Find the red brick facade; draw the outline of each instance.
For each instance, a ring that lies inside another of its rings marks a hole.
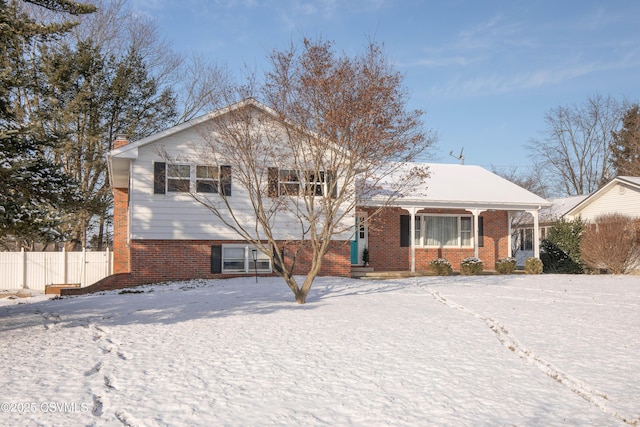
[[[166,240],[132,240],[130,244],[131,267],[130,274],[127,278],[128,284],[143,284],[179,280],[240,277],[246,274],[217,274],[211,273],[211,247],[219,245],[243,243],[239,241]],[[349,242],[335,242],[329,251],[324,257],[319,275],[324,276],[337,276],[348,277],[350,273],[350,251]],[[294,274],[304,274],[310,269],[310,252],[304,245],[297,250],[295,263]],[[292,259],[295,250],[292,243],[285,246],[285,258],[287,265],[291,265]],[[247,276],[254,275],[250,272]]]
[[[406,271],[411,269],[411,247],[401,247],[400,215],[409,215],[409,212],[400,208],[388,208],[371,219],[369,226],[368,247],[370,260],[369,264],[376,271]],[[479,257],[483,262],[484,270],[493,270],[497,260],[508,256],[508,220],[506,211],[485,211],[479,216],[483,218],[483,246],[479,248]],[[474,256],[474,248],[424,248],[416,247],[415,252],[416,271],[429,270],[429,263],[436,258],[445,258],[450,262],[454,270],[459,270],[461,261],[465,258]],[[426,209],[416,213],[443,214],[453,214],[470,215],[466,210]]]
[[[129,199],[128,188],[113,188],[114,206],[114,216],[113,220],[114,228],[114,236],[113,251],[114,263],[113,270],[114,274],[127,273],[130,271],[130,251],[128,239],[129,233]],[[118,135],[114,142],[114,150],[130,143],[124,135]]]
[[[114,265],[113,270],[115,274],[120,273],[125,273],[130,271],[130,251],[128,239],[129,230],[128,229],[129,210],[128,201],[128,189],[124,188],[116,188],[113,190],[114,202],[114,216],[113,220],[114,228],[114,238],[113,249]]]

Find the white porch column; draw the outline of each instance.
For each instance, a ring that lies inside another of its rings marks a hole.
[[[508,217],[507,215],[508,225],[508,234],[507,238],[508,248],[508,256],[509,258],[513,257],[512,238],[512,212],[508,210]]]
[[[417,208],[413,207],[408,209],[410,213],[410,241],[411,263],[411,272],[414,273],[415,271],[415,214]]]
[[[531,212],[533,217],[534,223],[534,234],[533,238],[534,242],[533,243],[534,255],[535,259],[540,257],[540,250],[539,217],[539,210],[536,210]]]
[[[474,244],[474,257],[479,258],[479,217],[480,213],[484,211],[479,209],[471,209],[470,211],[473,216],[473,230],[474,236],[473,240]]]

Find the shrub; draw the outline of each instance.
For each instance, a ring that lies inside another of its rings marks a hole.
[[[511,274],[515,270],[516,266],[516,258],[501,258],[496,262],[495,267],[496,271],[500,274]]]
[[[533,257],[528,257],[525,262],[525,266],[524,270],[526,274],[541,274],[543,271],[543,263],[539,258]]]
[[[363,250],[362,256],[362,260],[365,267],[369,264],[370,259],[369,258],[369,252],[367,247],[366,246]]]
[[[596,269],[605,268],[614,274],[624,274],[639,267],[640,259],[640,244],[637,233],[636,222],[633,218],[620,214],[608,214],[595,217],[593,225],[586,226],[581,243],[581,249],[582,259],[589,268]]]
[[[437,258],[429,263],[430,269],[436,274],[442,276],[448,276],[452,274],[452,267],[450,263],[446,259],[442,258]]]
[[[483,270],[483,264],[481,260],[477,258],[473,257],[468,257],[463,259],[461,263],[461,274],[466,275],[474,275],[481,274]]]
[[[543,263],[543,270],[547,273],[558,273],[579,274],[583,272],[583,265],[580,256],[580,244],[582,233],[584,227],[584,223],[580,218],[570,221],[562,220],[555,224],[550,230],[546,239],[541,241],[541,249],[540,258]]]

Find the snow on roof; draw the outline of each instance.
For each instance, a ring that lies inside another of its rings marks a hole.
[[[640,177],[630,176],[618,176],[620,177],[616,177],[621,181],[623,181],[625,182],[634,184],[640,187]]]
[[[494,206],[502,208],[535,208],[551,205],[548,201],[525,189],[479,166],[471,165],[425,163],[408,163],[399,166],[397,170],[383,180],[382,185],[389,185],[399,179],[413,168],[417,166],[427,166],[430,176],[425,182],[410,191],[405,191],[395,204],[418,203],[454,207],[452,206],[463,207],[472,205],[478,207],[484,206],[489,207]]]
[[[587,195],[579,195],[577,196],[573,196],[562,198],[552,199],[551,201],[552,205],[546,208],[543,208],[540,212],[540,222],[553,222],[563,217],[568,212],[588,197]]]

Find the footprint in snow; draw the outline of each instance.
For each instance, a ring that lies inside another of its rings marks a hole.
[[[101,369],[103,365],[103,363],[102,362],[98,362],[96,365],[89,370],[85,372],[84,376],[92,376],[99,372]]]

